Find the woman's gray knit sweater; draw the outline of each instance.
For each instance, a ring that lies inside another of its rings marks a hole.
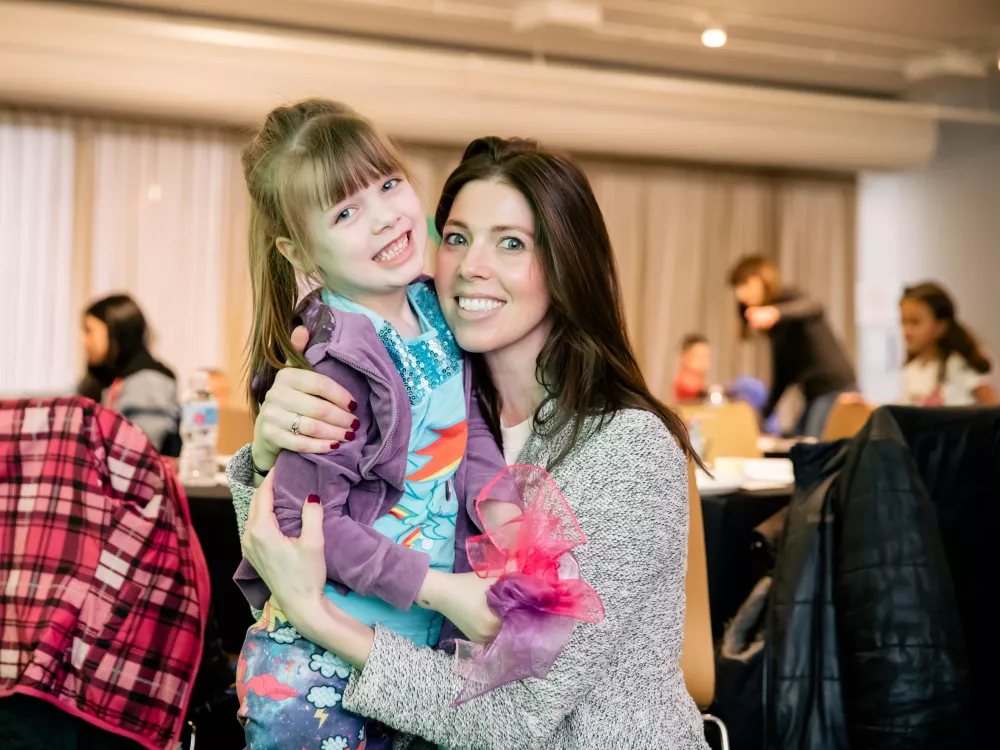
[[[600,594],[608,614],[601,625],[580,624],[545,681],[530,679],[502,687],[453,710],[450,705],[463,680],[453,673],[453,656],[416,645],[377,625],[374,646],[363,672],[354,671],[343,697],[343,708],[449,748],[581,750],[615,748],[670,750],[707,750],[700,715],[685,686],[679,662],[684,634],[688,517],[686,460],[673,437],[654,413],[626,409],[586,438],[551,473],[577,517],[588,541],[575,551],[583,576]],[[252,492],[248,448],[230,466],[233,496],[242,532]],[[546,466],[558,453],[566,435],[543,438],[533,434],[521,454],[519,462]]]

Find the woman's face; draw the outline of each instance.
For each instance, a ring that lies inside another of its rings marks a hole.
[[[534,217],[531,208],[521,193],[507,184],[495,181],[474,181],[465,185],[458,194],[443,229],[435,276],[443,313],[460,346],[470,352],[491,354],[528,341],[540,350],[550,330],[548,318],[550,298],[543,269],[536,251]]]
[[[735,294],[739,302],[746,307],[755,307],[762,306],[765,301],[765,291],[762,279],[758,276],[751,276],[735,287]]]
[[[84,316],[82,341],[88,365],[100,365],[104,363],[108,355],[109,343],[108,329],[106,324],[94,316],[86,315]]]
[[[932,309],[924,302],[913,299],[903,299],[900,305],[900,319],[906,345],[907,353],[912,357],[931,349],[945,332],[946,323],[935,318]]]

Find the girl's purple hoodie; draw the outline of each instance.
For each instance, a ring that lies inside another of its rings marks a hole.
[[[304,356],[314,370],[335,380],[353,396],[357,404],[356,416],[360,423],[354,439],[325,454],[281,453],[274,468],[274,510],[281,530],[287,536],[298,537],[301,530],[301,508],[309,494],[318,494],[323,504],[328,578],[341,590],[379,598],[404,611],[413,604],[430,566],[428,554],[395,543],[372,528],[373,522],[390,511],[403,493],[412,417],[406,387],[370,320],[361,314],[348,313],[324,304],[316,292],[302,302],[298,314],[311,334]],[[474,507],[479,491],[506,466],[501,450],[484,419],[472,387],[471,368],[466,360],[464,374],[468,435],[465,456],[453,479],[461,509],[456,519],[455,572],[470,572],[465,543],[468,537],[482,530]],[[233,578],[253,607],[262,609],[271,592],[245,557]],[[510,484],[496,483],[491,499],[521,503],[515,488]]]

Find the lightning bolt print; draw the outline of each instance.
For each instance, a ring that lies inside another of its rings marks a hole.
[[[319,709],[315,712],[314,717],[319,719],[319,728],[321,728],[329,716],[325,709]]]
[[[456,424],[442,429],[432,429],[431,431],[439,436],[436,440],[426,447],[415,452],[416,455],[430,459],[419,469],[405,478],[409,481],[416,482],[431,480],[450,474],[458,466],[465,454],[468,432],[466,419]]]

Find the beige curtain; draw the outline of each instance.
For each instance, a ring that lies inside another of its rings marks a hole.
[[[777,207],[777,232],[776,255],[783,276],[793,281],[824,304],[832,327],[853,352],[855,335],[854,318],[854,252],[856,196],[854,180],[828,180],[801,178],[781,178],[776,183]]]
[[[703,333],[713,345],[713,377],[720,384],[741,373],[769,378],[769,351],[762,337],[741,342],[735,301],[727,282],[729,268],[744,254],[758,253],[775,259],[787,281],[822,299],[835,329],[851,344],[853,293],[852,283],[854,180],[847,178],[801,178],[743,171],[670,165],[633,165],[584,159],[583,164],[603,211],[615,249],[631,337],[649,383],[656,394],[668,401],[673,400],[672,381],[677,366],[678,346],[685,333]]]
[[[0,110],[0,290],[0,397],[7,395],[61,393],[71,389],[75,383],[78,319],[72,298],[72,259],[75,213],[73,204],[76,156],[72,122],[66,118]]]
[[[246,334],[240,328],[238,305],[229,300],[245,263],[233,263],[232,252],[246,241],[233,225],[243,222],[244,206],[238,168],[239,144],[230,133],[213,130],[96,121],[80,131],[80,140],[88,143],[92,158],[90,246],[78,248],[89,257],[89,297],[124,291],[136,297],[151,327],[154,352],[179,373],[182,383],[195,370],[204,367],[232,370],[230,348]]]
[[[403,144],[401,148],[406,158],[417,193],[420,197],[427,215],[433,218],[440,195],[448,176],[458,164],[461,158],[460,149],[436,148],[410,144]],[[425,267],[428,273],[433,274],[435,259],[436,247],[431,246],[428,250]]]
[[[120,290],[134,294],[151,320],[157,353],[183,376],[200,367],[217,367],[229,376],[231,394],[241,395],[243,354],[250,323],[251,305],[246,246],[247,198],[238,161],[244,137],[224,130],[144,125],[74,118],[39,117],[0,112],[0,226],[7,243],[0,270],[4,319],[2,350],[16,352],[0,366],[0,392],[69,388],[82,367],[76,331],[80,308],[92,297]],[[854,179],[805,176],[667,164],[635,163],[580,157],[605,216],[616,253],[630,334],[652,389],[669,402],[680,339],[692,330],[704,333],[714,345],[714,379],[721,383],[740,373],[768,377],[765,341],[741,343],[727,271],[739,256],[759,252],[775,259],[787,279],[825,302],[833,328],[852,344]],[[460,158],[461,149],[404,144],[403,150],[428,215],[433,214],[443,183]]]

